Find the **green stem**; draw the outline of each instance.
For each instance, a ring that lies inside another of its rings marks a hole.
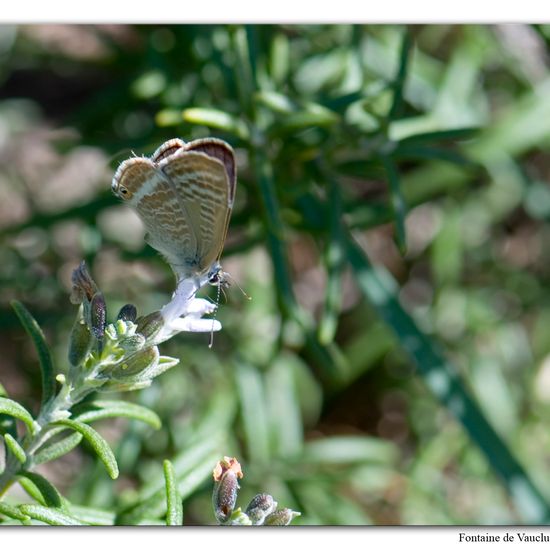
[[[85,377],[81,374],[74,377],[69,374],[69,380],[63,383],[56,397],[44,404],[36,420],[36,430],[33,435],[27,434],[23,440],[22,445],[27,457],[27,461],[23,466],[12,453],[8,453],[4,470],[0,475],[0,501],[15,481],[17,476],[22,469],[29,471],[34,467],[33,460],[35,453],[56,433],[53,423],[66,415],[70,416],[69,410],[97,387],[91,382],[96,369],[92,369],[91,374]]]
[[[27,456],[27,469],[32,469],[32,460],[35,453],[52,435],[51,427],[51,422],[61,413],[70,409],[74,403],[71,397],[71,388],[70,384],[63,384],[57,396],[52,400],[46,403],[40,412],[36,422],[37,427],[34,435],[27,434],[22,442],[22,446]],[[0,500],[14,482],[18,474],[24,466],[16,458],[12,453],[8,453],[6,461],[6,465],[0,477]]]

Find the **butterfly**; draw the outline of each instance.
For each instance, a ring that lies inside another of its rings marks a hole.
[[[149,157],[134,157],[122,162],[112,180],[112,192],[136,210],[146,229],[146,242],[163,256],[171,267],[179,281],[192,278],[201,281],[200,285],[208,282],[219,287],[228,285],[226,273],[222,271],[219,261],[224,246],[236,191],[236,165],[233,149],[224,141],[212,137],[186,142],[176,138],[165,142]]]

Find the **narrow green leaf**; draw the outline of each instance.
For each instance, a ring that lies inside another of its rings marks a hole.
[[[18,481],[20,485],[28,495],[40,504],[45,505],[44,497],[34,483],[28,479],[24,477],[19,477]]]
[[[183,120],[189,123],[202,125],[223,130],[236,135],[245,141],[248,137],[248,130],[244,122],[226,112],[215,109],[207,108],[189,108],[184,110],[182,114]]]
[[[333,436],[307,442],[304,447],[303,456],[303,461],[324,464],[346,464],[355,463],[378,462],[388,465],[396,462],[398,456],[398,452],[396,446],[388,441],[384,441],[378,438],[362,436]]]
[[[27,458],[26,454],[24,450],[15,438],[8,433],[4,434],[4,438],[6,445],[18,460],[23,464],[26,462]]]
[[[320,127],[331,126],[335,124],[339,121],[339,116],[334,112],[323,106],[315,104],[311,104],[299,111],[291,113],[279,120],[276,127],[286,131],[296,131],[311,127]]]
[[[208,479],[212,479],[212,471],[227,444],[225,440],[225,432],[215,432],[211,430],[208,437],[201,437],[194,445],[186,446],[185,451],[179,454],[173,461],[173,465],[177,486],[181,499],[185,499]],[[160,472],[158,476],[154,476],[142,490],[136,496],[136,502],[122,510],[116,520],[116,525],[136,525],[141,518],[160,517],[166,513],[166,491],[164,474]]]
[[[416,145],[411,144],[409,145],[399,145],[392,154],[393,158],[398,159],[409,159],[418,160],[422,159],[433,160],[439,160],[456,164],[460,166],[476,166],[475,162],[467,158],[459,152],[448,149],[438,148],[439,147]]]
[[[24,328],[31,338],[36,348],[41,369],[42,379],[42,406],[55,395],[56,386],[54,370],[51,355],[42,330],[36,321],[22,303],[12,300],[11,304]]]
[[[75,448],[79,444],[82,439],[82,434],[78,432],[75,432],[70,435],[60,440],[45,447],[34,456],[33,463],[38,465],[44,463],[54,460],[66,454]]]
[[[159,490],[154,492],[151,496],[128,509],[123,511],[117,521],[117,525],[133,525],[139,522],[140,518],[155,516],[160,516],[166,514],[166,489],[163,485]],[[192,470],[180,475],[175,464],[177,486],[182,500],[192,494],[209,480],[212,480],[212,470],[217,458],[221,455],[217,454],[216,457],[211,456],[201,464],[197,464]]]
[[[241,410],[242,420],[246,437],[245,438],[249,454],[252,461],[263,463],[268,461],[270,453],[269,445],[270,435],[268,417],[266,407],[266,396],[263,377],[257,369],[245,363],[238,363],[235,368],[235,374],[238,392],[241,404]]]
[[[29,524],[30,517],[24,513],[17,507],[8,504],[0,501],[0,514],[20,521],[24,524]]]
[[[394,93],[392,105],[388,117],[390,120],[394,120],[400,116],[402,110],[404,94],[404,88],[408,71],[411,47],[412,43],[410,33],[405,29],[401,46],[400,57],[400,63],[397,75],[393,85]]]
[[[67,508],[71,516],[72,516],[78,520],[92,525],[107,526],[114,525],[116,514],[113,512],[85,506],[78,506],[70,503]]]
[[[182,115],[180,110],[167,108],[158,112],[155,116],[155,122],[158,127],[178,126],[181,122]]]
[[[0,414],[0,436],[8,432],[12,437],[17,438],[17,428],[15,420],[12,416],[4,414]],[[4,387],[0,383],[0,398],[7,398],[8,395]]]
[[[464,140],[472,138],[481,130],[477,127],[465,127],[463,128],[459,128],[447,130],[428,132],[424,132],[412,135],[400,140],[399,145],[427,142],[431,143],[446,140]]]
[[[77,525],[90,525],[80,521],[71,515],[39,505],[21,505],[20,508],[23,513],[32,518],[41,521],[50,525],[66,526]]]
[[[270,428],[270,440],[273,449],[279,457],[290,457],[299,455],[303,444],[303,426],[296,386],[292,370],[292,357],[281,354],[273,361],[265,375],[265,390]]]
[[[280,93],[266,90],[256,92],[255,98],[259,103],[280,114],[289,114],[298,110],[297,105],[288,97]]]
[[[18,473],[20,483],[34,499],[50,508],[59,508],[63,507],[63,503],[61,495],[51,482],[41,475],[35,472],[22,471]],[[37,493],[29,485],[25,480],[29,480],[39,493],[41,498],[37,498]]]
[[[105,439],[95,430],[86,424],[74,420],[66,419],[55,422],[58,425],[66,426],[82,434],[82,435],[90,444],[105,466],[109,475],[113,479],[117,479],[119,472],[115,456]]]
[[[155,429],[159,429],[162,423],[158,415],[148,408],[132,403],[124,401],[114,401],[102,400],[87,404],[86,407],[90,409],[78,414],[74,419],[81,422],[88,423],[107,418],[118,417],[126,417],[142,421],[150,425]]]
[[[34,421],[32,416],[23,406],[16,402],[10,399],[0,397],[0,413],[6,414],[16,418],[24,422],[32,436],[34,434],[35,428]]]
[[[400,179],[396,164],[388,155],[381,155],[381,160],[386,172],[388,178],[390,189],[390,195],[395,217],[396,233],[396,238],[399,248],[403,253],[406,249],[406,237],[405,226],[406,206],[404,198],[402,193]]]
[[[164,477],[165,479],[167,508],[166,519],[166,525],[182,525],[183,521],[183,509],[182,500],[178,492],[173,465],[168,459],[163,462]]]
[[[276,89],[281,89],[288,76],[290,60],[290,43],[289,38],[282,32],[276,34],[273,38],[271,43],[270,60],[270,76],[276,84]]]

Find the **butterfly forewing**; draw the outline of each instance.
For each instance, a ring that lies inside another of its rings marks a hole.
[[[195,236],[190,227],[186,216],[182,214],[176,193],[169,181],[158,168],[147,158],[134,158],[126,161],[119,167],[113,181],[113,188],[116,194],[125,200],[135,208],[143,223],[147,232],[146,239],[149,245],[161,253],[171,265],[177,265],[181,263],[180,253],[182,249],[195,249],[197,245]],[[179,224],[174,224],[175,219],[179,220]]]

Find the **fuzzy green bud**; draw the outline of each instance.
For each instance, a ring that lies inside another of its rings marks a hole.
[[[71,365],[78,366],[84,362],[91,349],[93,339],[89,328],[82,317],[80,312],[71,330],[71,333],[69,339],[69,345],[68,358]]]
[[[144,347],[146,340],[144,336],[140,334],[134,334],[134,335],[121,339],[118,343],[121,348],[128,354],[132,354],[135,353]]]
[[[267,516],[273,513],[277,507],[277,503],[271,495],[263,493],[255,496],[250,502],[245,512],[248,516],[254,525],[261,525]]]
[[[148,341],[153,340],[156,335],[160,332],[164,325],[164,320],[162,316],[159,311],[157,311],[144,316],[137,319],[137,327],[136,332],[143,335]]]
[[[292,520],[296,517],[300,516],[301,514],[292,510],[288,508],[284,508],[274,512],[270,514],[265,518],[264,525],[269,526],[284,526],[289,525]]]
[[[111,377],[121,380],[131,376],[133,377],[156,365],[159,359],[158,347],[151,346],[131,355],[127,360],[123,360],[113,368],[110,373]]]

